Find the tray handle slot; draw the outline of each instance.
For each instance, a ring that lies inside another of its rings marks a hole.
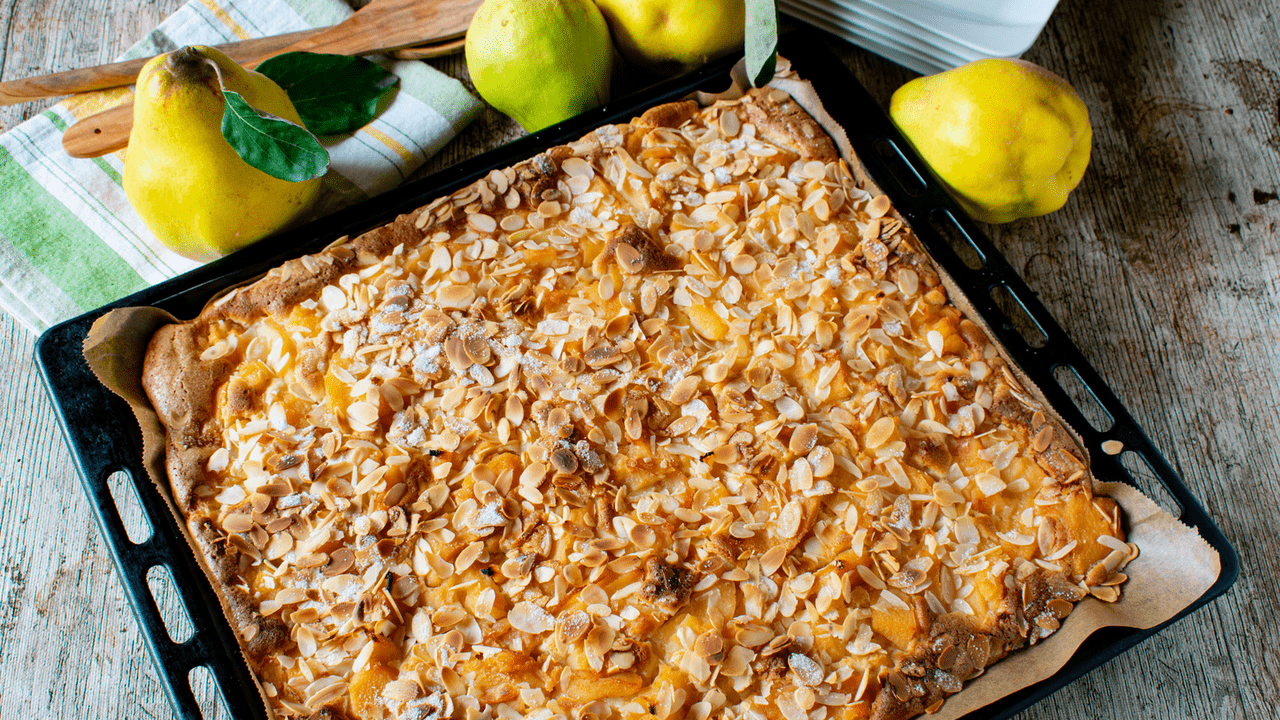
[[[986,263],[986,256],[978,247],[971,236],[948,210],[937,210],[929,215],[929,224],[948,245],[962,262],[971,270],[980,270]]]
[[[1069,365],[1060,365],[1053,369],[1053,377],[1073,403],[1082,416],[1094,430],[1100,433],[1108,432],[1115,424],[1115,419],[1106,409],[1092,389],[1084,383],[1076,369]]]
[[[184,720],[197,720],[201,717],[198,704],[189,687],[174,681],[174,675],[184,670],[180,666],[194,661],[193,655],[198,654],[193,637],[182,643],[173,642],[157,597],[150,583],[150,570],[159,566],[146,562],[153,559],[154,551],[163,552],[163,549],[152,547],[154,540],[136,548],[119,547],[121,563],[118,568],[127,579],[127,583],[132,588],[131,601],[145,641],[157,662],[157,670],[165,681],[163,685],[178,717]],[[149,592],[140,591],[145,585]]]
[[[232,715],[220,686],[209,667],[204,665],[200,665],[192,668],[188,674],[188,683],[204,720],[229,720]]]
[[[893,179],[904,193],[911,197],[919,197],[925,194],[928,184],[924,176],[916,169],[897,145],[895,141],[888,139],[879,139],[874,144],[875,151]]]
[[[106,457],[90,455],[84,458],[93,469],[81,475],[90,496],[94,499],[100,530],[116,565],[147,647],[176,716],[182,720],[201,720],[205,715],[190,685],[181,681],[193,666],[211,663],[211,630],[206,626],[196,627],[190,610],[191,604],[175,576],[182,574],[169,566],[175,561],[173,538],[162,524],[166,518],[155,515],[163,509],[163,502],[155,492],[143,498],[146,489],[138,487],[134,479],[146,475],[134,464],[119,465]],[[215,669],[216,684],[238,680],[227,667]],[[250,697],[237,706],[251,708]],[[232,717],[232,712],[221,717]]]
[[[107,477],[107,485],[118,516],[123,525],[128,540],[135,545],[144,544],[154,536],[153,527],[143,511],[139,496],[131,475],[120,469]]]
[[[1030,348],[1042,348],[1048,344],[1049,336],[1042,326],[1033,316],[1018,294],[1008,284],[1000,283],[991,288],[990,295],[996,306],[1008,321],[1008,326],[1016,332]]]
[[[175,584],[170,569],[165,565],[154,565],[146,571],[147,583],[169,636],[175,644],[182,644],[194,637],[194,628],[190,614]]]

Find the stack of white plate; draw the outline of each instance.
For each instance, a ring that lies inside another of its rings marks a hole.
[[[778,0],[778,8],[782,12],[829,31],[862,47],[920,73],[931,74],[982,58],[1019,56],[1028,49],[1043,28],[1058,0]]]

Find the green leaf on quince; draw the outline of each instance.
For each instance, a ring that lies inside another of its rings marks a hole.
[[[223,89],[225,103],[222,124],[222,135],[246,163],[273,177],[290,182],[300,182],[325,175],[330,160],[328,152],[308,130],[283,118],[254,109],[240,93]]]
[[[775,0],[746,0],[745,55],[747,75],[753,86],[759,87],[769,82],[775,73],[778,39],[778,20]]]
[[[318,135],[330,135],[354,131],[372,121],[377,114],[380,101],[398,82],[397,76],[365,58],[330,54],[291,52],[272,57],[257,66],[256,71],[270,78],[285,90],[308,130]]]

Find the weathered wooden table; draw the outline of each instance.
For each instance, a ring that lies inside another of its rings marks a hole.
[[[1269,718],[1280,703],[1280,557],[1274,547],[1280,514],[1280,444],[1276,437],[1280,368],[1280,28],[1269,0],[1184,1],[1180,0],[1064,0],[1027,58],[1064,74],[1085,97],[1096,130],[1091,168],[1064,211],[987,230],[1188,482],[1242,554],[1243,576],[1230,594],[1026,712],[1025,718]],[[35,335],[0,316],[0,718],[172,718],[93,521],[32,360]],[[107,62],[179,6],[179,0],[12,0],[0,4],[0,80]],[[506,118],[490,110],[424,170],[439,168],[503,142],[520,132]],[[837,42],[838,52],[881,102],[913,74],[861,50]],[[43,104],[0,108],[0,123],[9,128],[44,108]],[[446,72],[466,78],[461,57],[436,62]]]

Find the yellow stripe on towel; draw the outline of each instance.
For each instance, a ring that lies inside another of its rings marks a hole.
[[[250,33],[245,30],[221,7],[212,0],[200,0],[200,4],[207,8],[211,14],[224,24],[234,33],[236,37],[245,40],[253,37]]]
[[[415,157],[413,153],[387,134],[377,129],[371,124],[360,130],[383,144],[397,154],[407,166],[415,162]]]
[[[123,104],[132,99],[134,93],[131,88],[122,87],[100,91],[77,94],[66,98],[62,103],[63,107],[69,111],[76,120],[80,120],[106,110]]]

